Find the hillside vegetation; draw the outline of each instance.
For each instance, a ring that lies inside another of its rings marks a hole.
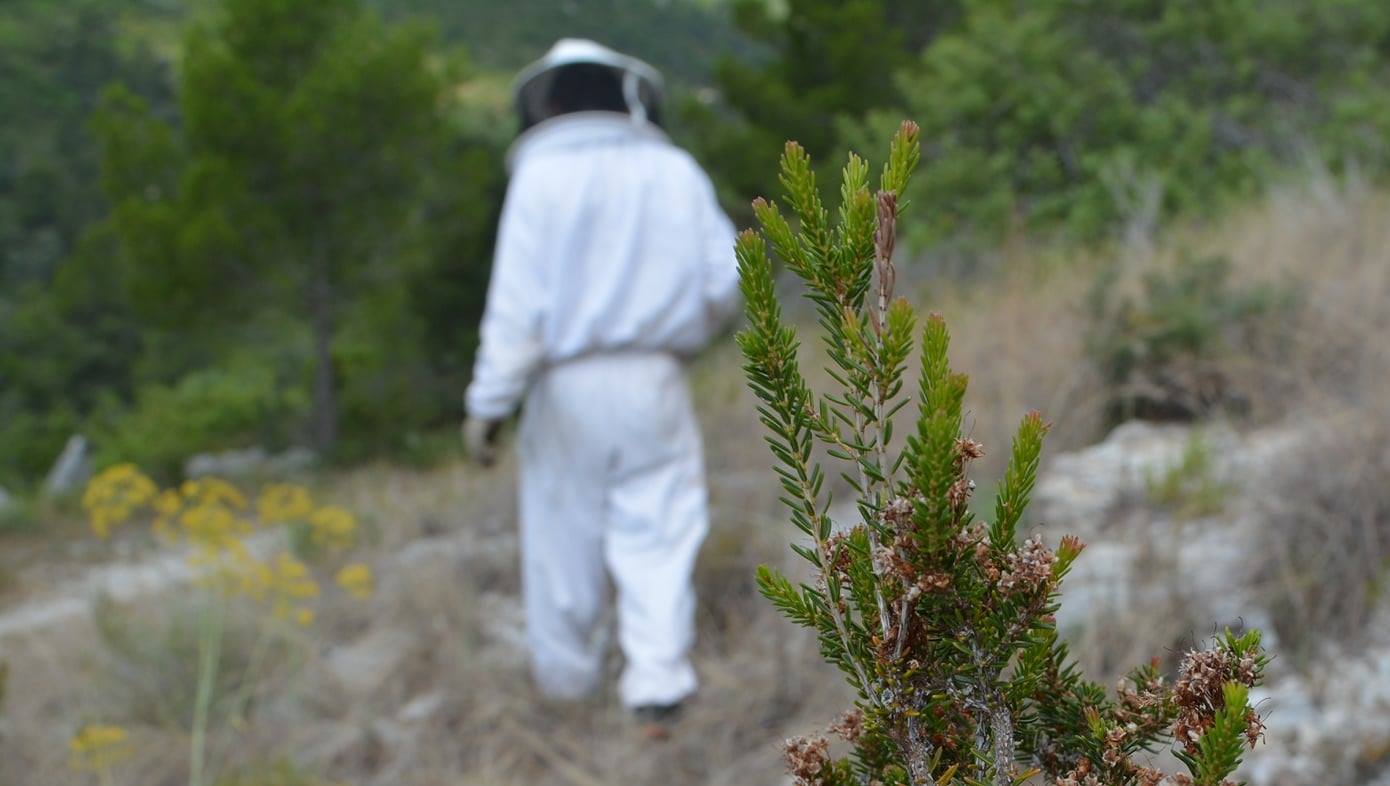
[[[1376,87],[1390,77],[1390,11],[1375,2],[1208,3],[1108,0],[1068,3],[789,0],[785,3],[524,0],[514,3],[209,0],[19,0],[0,10],[5,115],[0,128],[0,454],[0,484],[21,492],[33,489],[72,433],[92,436],[101,464],[129,458],[169,478],[193,452],[311,444],[328,461],[388,455],[426,462],[446,453],[471,361],[496,212],[505,184],[500,161],[510,134],[506,89],[509,72],[561,35],[591,34],[647,58],[674,77],[668,125],[711,171],[736,218],[746,224],[748,198],[776,190],[768,176],[784,139],[796,137],[832,173],[843,151],[907,116],[923,124],[924,172],[907,196],[922,215],[908,268],[957,271],[1011,262],[1000,246],[1045,244],[1066,258],[1173,220],[1231,210],[1292,169],[1309,164],[1380,180],[1390,131],[1390,98]],[[392,181],[393,167],[366,167],[362,155],[386,144],[354,111],[407,126],[405,104],[373,103],[372,79],[413,82],[436,94],[430,113],[395,150],[419,155],[425,177]],[[235,111],[254,155],[233,161],[239,142],[207,135],[236,104],[235,68],[212,80],[189,67],[224,47],[259,84],[257,103]],[[285,194],[354,194],[330,222],[297,220],[283,211]],[[340,63],[344,39],[371,27],[386,44],[377,63]],[[258,167],[318,154],[318,163],[272,185]],[[344,270],[306,279],[312,248],[344,258]],[[311,133],[304,141],[275,131],[295,99],[311,104],[294,122]],[[339,85],[295,83],[304,56]],[[281,208],[243,216],[244,207],[278,200]],[[264,40],[258,47],[236,44],[248,30]],[[339,138],[346,128],[364,132],[354,143]]]

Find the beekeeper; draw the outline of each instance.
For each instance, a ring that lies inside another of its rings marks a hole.
[[[519,407],[520,513],[523,586],[532,671],[541,689],[554,697],[577,698],[592,692],[600,682],[605,640],[601,624],[609,578],[617,591],[617,639],[626,660],[618,688],[623,705],[652,720],[667,719],[697,687],[689,655],[694,635],[693,565],[707,530],[708,510],[701,440],[681,363],[706,345],[736,309],[738,297],[733,227],[717,203],[710,180],[690,156],[672,144],[657,123],[663,80],[650,65],[589,41],[565,39],[520,74],[515,88],[523,130],[508,155],[511,179],[505,202],[473,379],[467,391],[464,436],[471,455],[487,465],[494,459],[499,424]]]

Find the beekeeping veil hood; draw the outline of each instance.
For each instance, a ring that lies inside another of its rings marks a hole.
[[[556,111],[550,104],[551,89],[558,72],[567,65],[592,64],[612,69],[619,78],[628,114],[639,124],[654,120],[664,90],[662,76],[655,68],[641,60],[615,51],[590,40],[568,38],[559,40],[544,56],[522,70],[515,83],[514,91],[523,131],[554,116]]]

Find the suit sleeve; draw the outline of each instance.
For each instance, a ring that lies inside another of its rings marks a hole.
[[[705,174],[700,172],[706,196],[701,229],[704,261],[704,281],[703,294],[709,322],[707,333],[712,337],[734,317],[741,305],[737,262],[734,250],[735,238],[734,226],[717,201],[714,187]]]
[[[539,246],[542,230],[537,219],[544,215],[543,192],[533,177],[527,177],[524,169],[517,172],[508,190],[500,221],[494,261],[481,328],[481,343],[475,363],[473,377],[465,396],[466,410],[471,417],[488,420],[504,419],[515,410],[543,360],[542,332],[544,316],[542,255]]]

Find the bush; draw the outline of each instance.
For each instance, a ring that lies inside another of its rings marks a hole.
[[[1278,322],[1263,320],[1295,306],[1292,294],[1266,286],[1238,289],[1230,283],[1231,264],[1225,257],[1182,257],[1172,269],[1145,273],[1134,292],[1121,277],[1120,268],[1112,268],[1100,277],[1090,299],[1092,323],[1087,340],[1088,354],[1108,386],[1108,414],[1112,423],[1134,418],[1189,420],[1219,410],[1238,412],[1245,407],[1246,391],[1238,390],[1224,369],[1234,353],[1252,345],[1261,330],[1274,330]]]
[[[68,407],[60,406],[48,411],[31,411],[17,405],[11,406],[5,395],[0,393],[0,485],[12,491],[35,487],[55,463],[69,437],[80,430],[80,420]]]
[[[1180,518],[1197,518],[1214,515],[1223,509],[1225,500],[1230,490],[1229,486],[1216,477],[1211,445],[1198,433],[1194,433],[1189,439],[1178,462],[1158,474],[1145,478],[1149,502],[1172,511]]]
[[[858,696],[854,709],[830,728],[854,747],[851,756],[832,758],[826,738],[788,740],[787,765],[797,786],[848,786],[852,784],[1012,786],[1042,774],[1054,784],[1130,786],[1185,783],[1218,786],[1238,767],[1244,746],[1257,742],[1263,728],[1248,699],[1265,666],[1257,632],[1219,637],[1211,650],[1187,653],[1176,685],[1168,686],[1153,663],[1133,670],[1112,699],[1103,686],[1082,678],[1054,628],[1058,586],[1083,546],[1068,536],[1054,552],[1037,537],[1018,544],[1017,530],[1035,483],[1046,425],[1035,411],[1022,420],[989,522],[976,521],[969,505],[974,488],[967,471],[984,449],[961,433],[967,378],[950,370],[948,331],[940,315],[930,315],[920,336],[923,356],[918,395],[904,395],[904,373],[916,330],[914,309],[903,299],[894,300],[893,250],[900,194],[918,158],[916,125],[905,124],[896,137],[875,198],[869,190],[867,164],[853,155],[844,169],[840,222],[831,227],[804,149],[788,143],[781,178],[800,227],[794,229],[775,204],[760,200],[753,205],[764,233],[744,232],[736,248],[750,325],[738,338],[791,520],[800,534],[791,548],[813,566],[813,580],[799,586],[769,567],[758,570],[759,589],[789,619],[818,633],[821,654],[843,672]],[[818,311],[837,391],[823,396],[811,391],[798,365],[796,329],[782,320],[767,243],[803,281]],[[857,500],[858,525],[836,532],[816,444],[842,464]],[[1145,764],[1145,753],[1169,743],[1192,776],[1165,776]],[[915,404],[904,448],[892,448],[894,414]]]
[[[41,521],[35,501],[25,498],[16,498],[12,496],[6,504],[0,506],[0,536],[11,534],[37,531],[40,527]]]
[[[1310,153],[1336,166],[1353,160],[1384,164],[1390,101],[1378,86],[1390,75],[1390,10],[1381,4],[1337,0],[1330,2],[1207,3],[1194,0],[1086,0],[1079,2],[968,2],[962,20],[932,42],[900,79],[907,110],[922,119],[930,165],[911,194],[933,208],[921,235],[934,237],[963,232],[988,236],[1012,227],[1061,228],[1083,239],[1105,234],[1123,220],[1121,190],[1135,177],[1159,184],[1163,216],[1209,208],[1226,197],[1252,194],[1276,165],[1292,163]],[[895,115],[886,113],[871,125],[882,131]]]
[[[116,413],[96,434],[99,465],[127,461],[146,466],[163,478],[179,478],[183,461],[195,453],[256,446],[278,447],[287,443],[307,409],[307,397],[302,385],[279,379],[265,364],[249,363],[192,372],[173,385],[154,385],[144,388],[129,411]]]

